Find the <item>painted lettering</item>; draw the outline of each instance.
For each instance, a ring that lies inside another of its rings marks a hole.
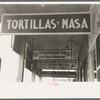
[[[11,21],[13,20],[7,20],[8,25],[8,29],[10,29],[11,25]]]
[[[88,28],[88,26],[85,18],[84,17],[81,28]]]

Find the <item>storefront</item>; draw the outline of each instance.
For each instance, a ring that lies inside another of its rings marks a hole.
[[[53,78],[53,81],[58,80],[60,79],[58,78],[65,78],[72,82],[72,81],[83,82],[95,81],[99,81],[99,72],[100,68],[99,63],[99,51],[100,53],[99,46],[99,36],[100,16],[99,12],[100,6],[99,4],[87,4],[89,5],[83,4],[74,4],[75,8],[71,7],[74,5],[63,4],[55,5],[60,8],[53,11],[53,9],[50,13],[49,7],[51,8],[55,6],[53,5],[45,5],[45,7],[40,7],[40,5],[34,5],[34,8],[32,5],[15,5],[15,9],[17,6],[21,7],[21,12],[19,13],[18,14],[19,10],[14,9],[14,13],[9,7],[9,6],[13,8],[13,5],[9,5],[5,7],[4,5],[0,5],[2,9],[8,8],[9,12],[2,12],[1,25],[2,23],[1,34],[4,35],[12,35],[12,39],[11,44],[13,51],[17,53],[19,55],[18,72],[17,81],[20,82],[24,82],[25,70],[26,69],[32,73],[32,80],[34,83],[37,75],[38,77],[41,82],[44,78],[51,77]],[[25,11],[23,10],[25,7],[29,7],[30,6],[30,9],[36,8],[41,9],[40,12],[34,10],[31,12],[27,12],[30,11],[29,9]],[[70,12],[65,13],[68,8],[71,9]],[[78,11],[79,9],[80,6],[80,11]],[[87,11],[86,9],[87,6]]]

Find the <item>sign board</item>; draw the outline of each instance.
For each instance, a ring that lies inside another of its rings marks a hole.
[[[37,69],[62,69],[69,70],[67,69],[71,70],[75,70],[78,69],[78,60],[64,60],[66,59],[59,60],[55,59],[57,60],[50,60],[47,59],[43,60],[37,60],[37,64],[36,65]]]
[[[45,49],[43,50],[33,50],[33,60],[40,59],[71,59],[71,50],[63,49],[46,49],[48,50]]]
[[[44,33],[42,34],[47,33],[45,34],[50,33],[57,33],[62,32],[67,34],[69,31],[70,35],[72,33],[76,33],[81,32],[82,35],[82,31],[85,35],[85,32],[90,32],[90,14],[88,13],[72,13],[70,14],[66,13],[52,14],[54,13],[50,14],[52,13],[45,14],[45,13],[40,14],[36,14],[32,13],[34,14],[3,14],[2,19],[2,33],[9,34],[23,34]]]
[[[55,72],[51,71],[42,71],[42,77],[65,77],[76,78],[76,72],[69,72],[65,71],[67,72],[59,71],[53,71]]]

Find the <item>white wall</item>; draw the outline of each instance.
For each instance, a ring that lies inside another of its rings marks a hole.
[[[11,36],[5,35],[7,36],[0,36],[0,58],[2,59],[1,64],[1,82],[16,82],[18,69],[18,65],[19,55],[14,52],[13,50],[12,52],[11,45]]]
[[[23,82],[32,82],[32,72],[25,68],[24,69],[24,78]]]

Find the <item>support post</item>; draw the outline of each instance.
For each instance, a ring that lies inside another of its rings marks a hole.
[[[32,69],[33,67],[32,72],[32,82],[36,82],[35,81],[36,70],[34,64],[32,64]],[[34,63],[34,62],[33,61],[33,63]]]
[[[19,82],[23,82],[24,72],[24,65],[25,51],[25,46],[26,42],[23,36],[21,39],[20,51],[19,62],[18,74],[17,81]]]
[[[89,81],[92,81],[90,82],[94,81],[94,68],[93,64],[94,66],[93,61],[93,56],[91,52],[90,52],[88,56],[88,71]]]
[[[33,70],[32,75],[32,82],[35,82],[35,72]]]
[[[39,81],[42,82],[42,68],[40,71]]]
[[[32,71],[32,82],[35,82],[36,74],[36,60],[35,62],[33,58],[33,62],[32,67],[33,68]],[[32,40],[32,48],[34,52],[34,37]],[[33,54],[32,53],[32,55],[33,55]]]

